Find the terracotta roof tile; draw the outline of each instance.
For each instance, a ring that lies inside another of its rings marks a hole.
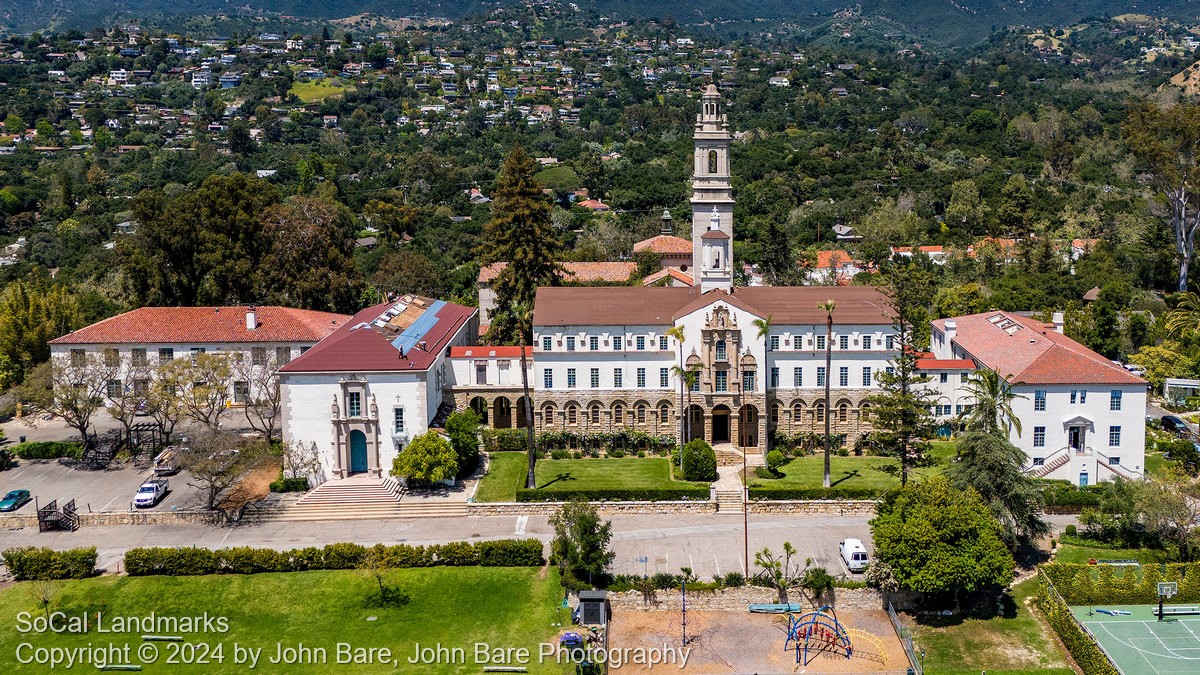
[[[684,255],[691,256],[693,252],[692,241],[680,237],[669,235],[657,235],[657,236],[634,243],[633,251],[649,250],[664,255]]]
[[[257,326],[253,331],[246,327],[247,306],[231,306],[227,307],[144,307],[106,319],[51,341],[54,345],[87,344],[185,343],[295,342],[318,342],[349,321],[347,315],[274,306],[255,307]]]
[[[565,270],[563,280],[567,282],[581,282],[585,283],[601,281],[615,283],[626,283],[638,267],[634,262],[565,262],[561,264]],[[498,262],[481,267],[478,278],[478,283],[491,283],[497,278],[501,271],[507,268],[508,262]]]
[[[695,282],[692,276],[680,271],[675,268],[665,268],[661,270],[645,277],[642,281],[642,286],[654,286],[662,280],[669,277],[689,286]]]

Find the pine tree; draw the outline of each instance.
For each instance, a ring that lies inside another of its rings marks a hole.
[[[515,146],[509,154],[501,169],[493,196],[491,220],[485,228],[481,263],[507,262],[506,266],[493,283],[497,298],[488,333],[488,340],[493,343],[526,344],[530,337],[516,308],[523,306],[533,307],[537,287],[559,284],[562,267],[557,261],[564,248],[550,219],[551,207],[534,177],[538,166],[521,146]]]
[[[881,393],[868,398],[876,417],[874,426],[883,445],[892,448],[900,458],[902,485],[907,484],[909,459],[920,447],[922,440],[933,436],[937,424],[932,415],[933,393],[925,384],[929,379],[917,370],[917,360],[928,344],[928,312],[926,304],[932,283],[929,273],[915,264],[891,264],[885,271],[890,279],[889,302],[893,314],[894,342],[895,354],[891,360],[891,368],[878,375]]]

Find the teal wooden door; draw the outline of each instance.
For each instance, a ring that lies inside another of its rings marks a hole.
[[[350,432],[350,469],[351,473],[359,473],[368,471],[366,436],[362,431],[354,430]]]
[[[1087,472],[1082,472],[1079,477],[1079,487],[1087,487],[1089,483],[1089,478]]]

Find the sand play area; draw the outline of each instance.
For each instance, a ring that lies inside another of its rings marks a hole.
[[[681,671],[678,665],[661,664],[653,667],[629,663],[613,671],[620,674],[681,672],[697,674],[738,673],[858,673],[904,673],[908,665],[902,646],[883,611],[845,609],[837,613],[837,618],[851,633],[852,639],[861,631],[869,635],[853,640],[855,656],[848,659],[843,655],[821,654],[812,659],[807,667],[796,663],[794,650],[784,651],[787,621],[784,615],[752,614],[746,611],[687,611],[688,646],[692,648],[685,667]],[[610,648],[662,647],[666,645],[679,648],[682,639],[683,617],[681,611],[638,611],[614,610],[610,626]]]

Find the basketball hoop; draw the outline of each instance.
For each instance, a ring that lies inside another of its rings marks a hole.
[[[1157,594],[1162,598],[1168,599],[1177,595],[1178,589],[1178,582],[1157,582]]]

